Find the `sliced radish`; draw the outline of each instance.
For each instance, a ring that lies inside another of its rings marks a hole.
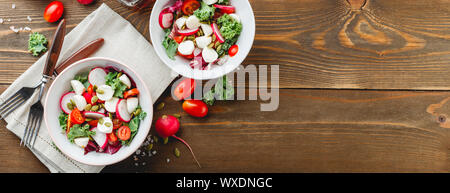
[[[207,47],[205,48],[204,48],[202,52],[202,56],[205,61],[205,62],[210,63],[211,63],[215,62],[218,58],[218,54],[214,49]]]
[[[102,108],[97,111],[100,113],[104,113],[102,114],[106,113],[106,110],[104,108]]]
[[[185,41],[179,44],[178,49],[179,53],[183,55],[188,56],[192,54],[193,54],[195,47],[195,46],[193,41],[188,40],[186,41]]]
[[[200,36],[202,37],[197,37],[195,40],[198,47],[199,48],[203,49],[204,48],[208,46],[210,43],[211,45],[212,39],[213,38],[206,36]]]
[[[228,13],[234,13],[236,9],[234,8],[236,7],[232,6],[223,5],[216,4],[213,6],[219,9],[223,10],[223,12]]]
[[[70,82],[73,89],[77,95],[82,95],[84,93],[85,89],[84,85],[79,81],[77,80],[71,80]]]
[[[199,31],[199,28],[194,28],[196,29],[188,29],[182,30],[178,30],[178,34],[185,36],[189,36],[195,34]]]
[[[82,148],[84,148],[88,145],[89,139],[88,137],[80,137],[82,138],[78,138],[74,139],[74,143]]]
[[[105,101],[105,108],[108,112],[112,112],[112,113],[116,112],[116,107],[119,100],[119,98],[113,97],[114,98],[109,99],[111,100]]]
[[[87,104],[87,103],[84,97],[80,95],[75,95],[74,97],[73,95],[73,100],[75,103],[78,110],[83,111]]]
[[[74,93],[76,92],[69,92],[65,94],[61,97],[60,102],[60,108],[67,114],[69,114],[73,111],[69,109],[67,105],[69,103],[71,103],[71,101],[76,94]]]
[[[217,39],[220,43],[224,43],[225,41],[225,40],[221,34],[217,24],[216,23],[212,23],[211,26],[215,35]]]
[[[97,96],[100,100],[105,101],[109,100],[113,97],[114,93],[114,91],[111,86],[105,85],[101,85],[103,86],[98,87],[96,91]]]
[[[90,84],[92,85],[96,85],[98,86],[106,84],[106,78],[107,74],[104,68],[98,67],[93,69],[92,69],[89,74],[88,79]]]
[[[161,28],[165,29],[170,28],[173,22],[174,16],[172,12],[169,12],[169,9],[167,8],[160,13],[159,18],[159,23],[161,27]]]
[[[100,119],[97,125],[97,128],[100,132],[105,133],[107,134],[112,133],[113,129],[113,125],[112,121],[110,117],[105,117],[101,119],[104,121],[100,121]]]
[[[138,98],[136,97],[130,97],[132,98],[128,98],[127,101],[127,109],[130,114],[133,113],[138,106],[139,102],[138,103]]]
[[[200,24],[200,19],[194,15],[191,15],[186,21],[186,27],[190,29],[195,29],[200,27],[201,23]]]
[[[123,74],[123,75],[119,77],[119,79],[122,83],[126,85],[128,89],[131,88],[131,82],[127,75]]]
[[[116,114],[119,119],[124,122],[130,122],[131,118],[131,114],[128,112],[127,103],[126,99],[120,99],[118,103],[117,102],[116,110]]]
[[[213,31],[211,25],[205,24],[201,24],[201,27],[204,34],[204,36],[208,36],[212,35]]]
[[[85,111],[84,113],[83,111],[83,114],[86,118],[99,119],[106,117],[106,115],[102,113],[98,112]]]
[[[108,143],[108,139],[106,134],[101,132],[96,128],[98,127],[94,127],[94,128],[90,130],[96,132],[96,134],[91,137],[94,139],[94,140],[99,146],[101,150],[100,151],[102,152],[107,147]]]

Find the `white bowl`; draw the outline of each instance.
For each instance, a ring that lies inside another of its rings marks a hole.
[[[90,165],[102,166],[116,163],[123,160],[131,155],[139,148],[146,138],[150,130],[153,114],[153,108],[151,96],[149,91],[143,80],[139,76],[138,74],[127,66],[117,61],[111,59],[98,57],[96,58],[88,58],[77,62],[73,64],[58,75],[49,88],[44,107],[44,119],[50,136],[57,147],[65,154],[69,157],[79,162]],[[76,74],[86,72],[95,67],[106,67],[111,66],[119,70],[122,70],[134,80],[139,91],[139,102],[142,109],[147,113],[147,117],[141,121],[138,132],[129,146],[124,146],[116,153],[112,155],[103,153],[91,152],[85,155],[83,149],[76,145],[71,143],[67,138],[65,133],[61,128],[58,119],[58,117],[62,111],[59,104],[60,98],[63,94],[68,92],[71,87],[70,82]]]
[[[239,50],[237,54],[229,59],[223,66],[214,65],[210,70],[204,70],[192,69],[189,65],[190,61],[179,56],[176,56],[174,61],[167,56],[165,49],[162,45],[165,35],[164,31],[159,24],[159,15],[162,10],[168,6],[172,5],[176,0],[157,0],[153,7],[150,19],[150,34],[153,45],[157,54],[164,63],[174,71],[186,77],[201,80],[213,79],[218,78],[233,71],[244,61],[251,49],[253,44],[255,33],[255,17],[251,6],[248,0],[230,0],[231,4],[236,7],[236,14],[239,15],[243,26],[242,32],[236,44],[239,46]]]

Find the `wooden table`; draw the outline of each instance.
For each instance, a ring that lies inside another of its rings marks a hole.
[[[280,64],[280,108],[274,112],[261,112],[259,108],[262,101],[236,101],[220,102],[211,109],[210,117],[203,119],[195,119],[182,112],[181,104],[172,100],[167,92],[160,99],[167,104],[164,109],[156,112],[155,118],[165,114],[181,113],[182,126],[180,136],[190,142],[204,168],[198,169],[185,147],[178,142],[170,141],[168,145],[155,144],[156,156],[151,157],[139,156],[137,161],[132,157],[122,162],[105,168],[103,172],[450,172],[450,143],[449,123],[445,119],[450,113],[449,93],[450,87],[450,1],[444,0],[287,0],[250,0],[255,13],[257,33],[253,49],[244,64],[269,65]],[[10,25],[27,26],[50,37],[57,26],[43,21],[42,12],[50,1],[34,0],[14,0],[17,9],[11,10],[11,1],[0,0],[0,18],[12,20],[0,26],[0,92],[4,90],[37,59],[27,53],[27,33],[14,34],[9,29]],[[0,172],[45,172],[49,171],[27,150],[19,147],[19,139],[6,129],[4,120],[0,124]],[[150,8],[135,13],[113,0],[104,2],[129,21],[149,40],[148,21]],[[63,0],[69,30],[100,5],[103,1],[89,6],[83,6],[72,0]],[[178,159],[172,154],[175,147],[180,148],[182,156]],[[34,19],[31,23],[26,19],[28,15]],[[170,157],[170,163],[165,162]]]

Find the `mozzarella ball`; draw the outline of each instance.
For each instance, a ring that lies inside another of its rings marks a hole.
[[[202,54],[203,58],[207,63],[211,63],[215,62],[218,58],[218,54],[214,49],[207,47],[203,49]]]
[[[195,40],[198,47],[199,48],[203,49],[204,48],[208,46],[212,41],[212,38],[210,37],[204,36],[202,36],[195,39]]]
[[[192,15],[186,20],[186,24],[187,28],[191,29],[195,29],[200,27],[201,24],[199,18],[198,19],[195,15]]]
[[[189,40],[185,41],[179,44],[178,49],[178,50],[182,55],[186,55],[187,56],[192,54],[195,48],[194,42]]]

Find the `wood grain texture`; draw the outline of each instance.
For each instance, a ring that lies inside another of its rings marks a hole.
[[[429,90],[450,89],[450,69],[449,65],[450,53],[450,2],[441,0],[413,0],[407,1],[395,0],[250,0],[255,13],[257,32],[253,49],[243,64],[268,65],[280,65],[280,88],[354,88],[377,89],[422,89]],[[36,59],[26,52],[27,33],[14,34],[8,29],[10,25],[22,27],[29,26],[35,31],[41,32],[50,38],[56,26],[45,22],[42,17],[43,10],[48,1],[34,0],[16,1],[16,9],[12,11],[10,1],[0,0],[0,18],[12,20],[0,26],[0,71],[7,76],[0,76],[0,84],[9,84],[31,65]],[[69,31],[87,15],[104,2],[129,21],[149,40],[148,23],[151,7],[135,13],[114,0],[98,1],[95,5],[84,6],[74,1],[64,0],[66,11],[64,16],[67,20]],[[33,17],[33,22],[28,22],[26,15]]]

